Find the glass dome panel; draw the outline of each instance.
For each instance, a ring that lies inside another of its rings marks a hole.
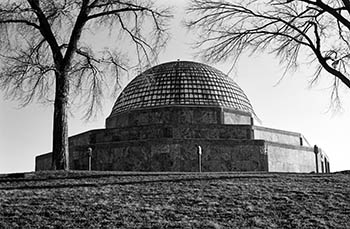
[[[158,65],[147,70],[134,78],[124,89],[117,99],[112,110],[111,116],[119,113],[137,109],[174,105],[197,106],[212,106],[229,108],[254,114],[253,109],[247,97],[239,86],[230,78],[219,70],[204,64],[187,61],[175,61]]]

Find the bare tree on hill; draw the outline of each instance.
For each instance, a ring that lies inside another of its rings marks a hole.
[[[245,51],[252,53],[269,51],[275,54],[285,65],[287,70],[297,69],[299,63],[307,63],[312,62],[317,65],[312,83],[316,82],[323,71],[329,73],[327,77],[332,77],[332,89],[331,98],[333,102],[339,103],[338,91],[340,84],[350,87],[350,1],[346,0],[191,0],[191,4],[187,11],[194,17],[188,23],[189,28],[197,30],[199,34],[199,39],[195,46],[202,49],[200,54],[206,61],[217,62],[233,60],[233,65]]]
[[[56,170],[68,170],[68,131],[67,112],[72,99],[80,95],[81,101],[87,107],[86,112],[87,116],[91,115],[94,108],[100,105],[105,86],[111,82],[108,77],[118,81],[120,74],[126,67],[128,57],[136,56],[138,64],[143,64],[154,61],[160,49],[164,47],[168,37],[167,30],[167,22],[171,15],[167,8],[157,8],[151,0],[17,0],[5,0],[0,3],[0,86],[8,98],[19,100],[24,106],[34,100],[39,101],[54,100],[53,133],[53,153],[52,168]],[[105,39],[114,43],[102,48]]]

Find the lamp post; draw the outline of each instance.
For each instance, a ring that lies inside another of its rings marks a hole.
[[[88,156],[88,171],[91,171],[91,163],[92,153],[92,149],[90,146],[87,150]]]
[[[199,158],[198,160],[199,164],[199,173],[203,172],[201,170],[201,162],[202,150],[201,146],[197,145],[198,158]]]

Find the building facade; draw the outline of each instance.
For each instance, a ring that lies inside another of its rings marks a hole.
[[[88,131],[69,138],[69,167],[73,170],[88,170],[90,157],[92,170],[137,171],[199,171],[199,158],[201,162],[201,171],[249,171],[325,173],[330,171],[328,157],[318,146],[310,146],[304,136],[298,133],[257,126],[254,123],[256,116],[249,100],[240,87],[230,78],[218,70],[207,65],[199,63],[186,61],[176,61],[158,65],[147,70],[136,77],[126,86],[116,101],[110,115],[106,120],[106,128]],[[36,170],[46,170],[51,168],[51,153],[36,156]]]

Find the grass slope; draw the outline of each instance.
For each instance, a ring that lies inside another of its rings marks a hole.
[[[110,228],[350,228],[350,174],[287,174],[265,173],[153,173],[85,172],[42,172],[24,174],[0,175],[0,228],[31,228],[35,227],[56,228],[95,228],[99,227]]]

